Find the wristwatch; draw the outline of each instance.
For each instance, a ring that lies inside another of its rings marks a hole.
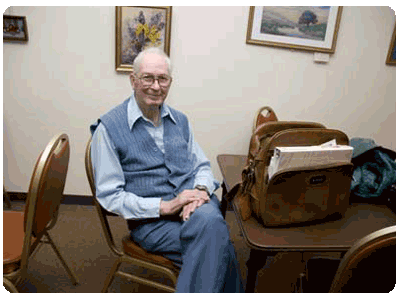
[[[196,184],[195,189],[202,191],[205,191],[210,198],[210,194],[209,191],[207,187],[203,185],[197,185]]]

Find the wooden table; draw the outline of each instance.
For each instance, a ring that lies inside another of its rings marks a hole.
[[[315,224],[309,223],[302,226],[288,227],[271,227],[267,228],[262,225],[253,217],[246,221],[243,221],[239,212],[238,205],[235,200],[232,202],[235,215],[246,243],[251,250],[249,259],[246,263],[248,269],[247,278],[246,292],[254,292],[256,279],[258,271],[264,266],[267,256],[271,256],[280,251],[302,252],[342,252],[342,256],[357,240],[373,232],[383,228],[395,225],[396,219],[395,214],[386,206],[362,204],[351,205],[341,219],[329,221],[323,223]],[[240,155],[219,155],[217,159],[223,178],[223,195],[232,189],[235,184],[241,182],[241,173],[246,163],[246,156]]]

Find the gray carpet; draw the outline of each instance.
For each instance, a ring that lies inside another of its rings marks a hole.
[[[43,293],[47,292],[86,293],[96,293],[101,291],[105,279],[116,259],[110,250],[103,235],[98,216],[93,206],[77,205],[69,205],[61,204],[57,225],[49,233],[66,261],[78,278],[79,283],[76,287],[71,283],[68,275],[50,245],[44,243],[38,248],[29,262],[28,273],[28,279],[20,284],[17,288],[20,292],[34,292]],[[278,269],[266,266],[260,271],[256,285],[256,292],[292,292],[294,288],[292,283],[287,276],[288,271],[294,271],[290,261],[282,265],[275,265]],[[246,279],[246,262],[249,256],[250,251],[243,240],[233,212],[228,210],[226,220],[230,231],[231,239],[235,249],[240,266],[243,279]],[[160,292],[152,288],[132,282],[122,277],[116,277],[108,292]],[[127,225],[122,218],[111,217],[111,226],[116,242],[120,245],[122,237],[128,233]],[[159,279],[165,283],[169,283],[159,275],[128,264],[121,264],[121,270],[131,273],[146,275],[150,278]],[[23,203],[12,201],[12,210],[23,211]]]

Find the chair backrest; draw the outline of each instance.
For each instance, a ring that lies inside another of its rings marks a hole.
[[[33,211],[32,232],[35,236],[46,230],[50,229],[55,224],[58,214],[59,208],[63,195],[68,168],[69,158],[70,154],[69,139],[66,134],[59,134],[52,138],[38,158],[31,178],[30,185],[27,196],[27,202],[25,214],[25,233],[27,224],[29,220],[29,211]]]
[[[69,139],[66,134],[61,133],[53,137],[47,145],[43,152],[39,156],[35,165],[31,179],[25,208],[24,221],[25,235],[21,266],[26,265],[32,235],[39,238],[43,232],[52,228],[56,222],[59,208],[63,195],[68,168],[69,158],[70,154]]]
[[[263,106],[265,107],[261,107],[256,113],[253,123],[253,132],[261,125],[267,122],[269,122],[274,121],[272,122],[278,121],[278,117],[277,116],[272,108],[268,106]]]
[[[91,147],[92,139],[91,136],[86,145],[85,158],[85,166],[87,178],[92,192],[93,202],[100,219],[101,225],[105,235],[108,244],[110,248],[116,255],[121,256],[124,254],[115,244],[111,230],[110,225],[107,218],[109,216],[119,216],[106,210],[101,206],[97,200],[96,195],[96,190],[94,176],[93,168],[91,160]]]
[[[341,261],[331,286],[330,292],[335,293],[341,292],[348,293],[375,293],[383,293],[392,291],[396,283],[396,227],[392,226],[379,230],[368,235],[357,241],[351,249],[346,253]]]
[[[91,145],[92,139],[91,136],[87,143],[85,153],[85,165],[86,173],[90,188],[93,196],[97,195],[96,194],[95,186],[93,169],[91,159]]]

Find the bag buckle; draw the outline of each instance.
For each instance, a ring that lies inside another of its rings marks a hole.
[[[249,166],[246,167],[242,172],[243,188],[242,193],[244,193],[248,192],[248,191],[255,182],[255,176],[254,163],[252,162],[250,162]]]

